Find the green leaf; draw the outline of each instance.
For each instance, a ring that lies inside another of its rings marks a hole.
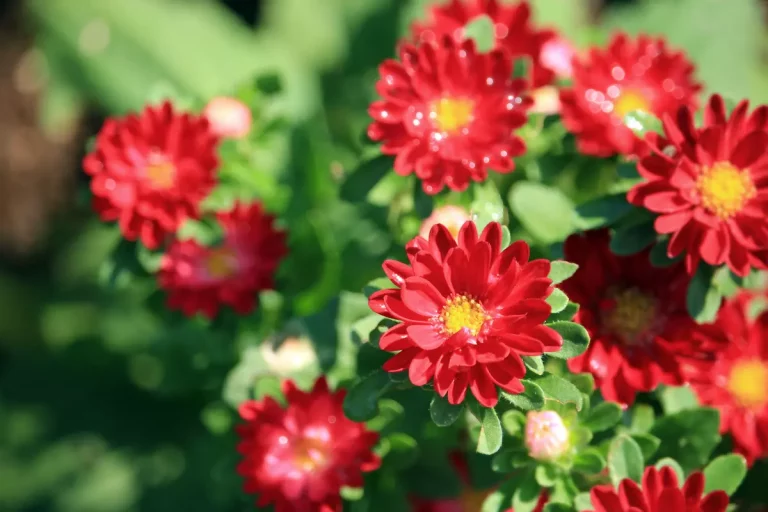
[[[719,427],[720,421],[718,410],[710,408],[696,408],[682,411],[657,418],[650,434],[660,439],[661,443],[656,455],[661,458],[668,457],[678,461],[685,471],[693,470],[702,466],[709,460],[710,455],[720,441]]]
[[[655,414],[652,407],[650,405],[642,404],[636,404],[632,409],[632,417],[630,431],[634,433],[646,433],[652,429],[655,419]]]
[[[610,476],[612,484],[616,487],[623,479],[628,478],[639,483],[642,477],[644,468],[644,463],[641,449],[633,439],[625,435],[620,435],[613,440],[610,445],[607,462]]]
[[[567,380],[574,384],[582,393],[588,396],[592,394],[595,388],[594,377],[589,373],[581,373],[577,374],[571,373],[566,373],[564,376]]]
[[[471,217],[480,233],[490,222],[496,222],[503,223],[504,215],[504,206],[503,201],[493,181],[489,180],[481,184],[474,184],[473,189],[473,201],[471,205]]]
[[[527,369],[537,375],[542,375],[544,372],[544,366],[543,361],[541,356],[522,356],[523,361]]]
[[[570,506],[563,503],[557,503],[553,502],[545,505],[541,512],[573,512],[574,508]]]
[[[670,467],[675,473],[679,482],[685,482],[685,473],[681,467],[678,462],[673,459],[669,458],[661,458],[655,465],[656,469],[660,469],[664,467]]]
[[[512,409],[503,414],[501,418],[501,422],[504,429],[510,436],[518,437],[522,434],[526,420],[526,416],[520,410]]]
[[[598,198],[583,204],[576,208],[577,218],[576,224],[579,229],[584,230],[596,229],[600,227],[611,226],[631,212],[634,207],[627,201],[625,193],[621,193]]]
[[[516,407],[524,411],[537,410],[541,409],[544,405],[544,393],[541,388],[537,383],[527,380],[522,380],[521,382],[525,388],[524,392],[519,394],[514,394],[506,392],[502,392],[502,397]]]
[[[387,277],[381,277],[371,281],[363,288],[363,292],[365,296],[369,298],[373,293],[382,289],[388,289],[396,287]]]
[[[747,465],[744,457],[737,454],[729,454],[718,457],[709,463],[703,471],[705,479],[705,494],[719,490],[725,491],[730,496],[738,489],[746,476],[747,472]]]
[[[573,461],[573,470],[579,472],[589,475],[599,474],[605,467],[607,463],[601,454],[596,449],[587,449],[577,454]]]
[[[572,322],[558,321],[559,322],[547,323],[548,326],[558,332],[563,338],[563,345],[560,351],[547,354],[553,357],[561,359],[569,359],[577,356],[585,352],[589,344],[589,334],[583,326]]]
[[[726,265],[716,270],[713,278],[712,283],[718,290],[720,294],[727,298],[730,298],[739,292],[743,286],[743,278],[735,275]]]
[[[378,404],[379,408],[379,414],[373,419],[366,423],[367,428],[381,433],[386,433],[394,430],[398,426],[404,415],[404,409],[402,405],[396,401],[391,399],[381,399]]]
[[[542,487],[548,488],[554,486],[556,479],[557,481],[558,475],[556,469],[552,465],[546,464],[540,464],[536,466],[534,474],[537,483]]]
[[[578,265],[576,264],[561,260],[556,260],[551,262],[550,271],[548,277],[552,280],[552,284],[558,284],[573,276],[578,269]]]
[[[621,420],[623,412],[620,406],[613,402],[602,402],[588,411],[586,418],[582,421],[582,425],[588,428],[593,432],[600,432],[612,428]]]
[[[665,240],[658,241],[652,248],[650,252],[650,262],[654,267],[663,268],[669,267],[677,263],[682,259],[682,254],[674,258],[670,258],[668,254],[668,245],[669,239],[663,239]]]
[[[513,213],[528,232],[537,240],[543,243],[550,244],[564,239],[572,232],[575,216],[575,212],[572,202],[560,190],[529,181],[521,181],[512,187],[509,197],[509,204]]]
[[[509,228],[506,226],[502,226],[502,241],[501,248],[502,250],[507,248],[511,243],[511,234]]]
[[[385,460],[386,464],[396,468],[402,469],[414,464],[418,458],[419,451],[416,440],[405,433],[397,432],[386,437],[385,439],[389,444],[389,448]]]
[[[665,413],[669,415],[687,409],[694,409],[699,405],[698,400],[692,389],[688,386],[669,386],[662,389],[659,393],[660,400]]]
[[[558,313],[562,311],[568,306],[569,300],[565,293],[558,288],[554,288],[552,292],[549,296],[546,301],[552,308],[552,314]]]
[[[486,408],[473,401],[468,403],[470,404],[470,410],[481,424],[481,428],[476,451],[481,454],[487,455],[491,455],[497,452],[501,447],[503,434],[500,421],[495,409],[491,408]]]
[[[645,138],[646,134],[651,133],[657,133],[662,134],[664,133],[661,121],[660,119],[651,113],[643,110],[636,110],[626,114],[623,119],[624,125],[634,132],[639,138]]]
[[[457,421],[464,409],[463,404],[457,405],[450,404],[446,397],[441,397],[436,393],[433,397],[430,406],[430,415],[434,423],[440,427],[448,427]]]
[[[641,449],[645,461],[650,460],[660,446],[661,441],[656,437],[647,433],[634,433],[629,435],[638,445]]]
[[[543,377],[536,379],[535,382],[542,390],[546,398],[564,404],[571,403],[575,405],[577,410],[581,410],[583,403],[583,398],[581,393],[577,387],[569,381],[553,374],[548,374]]]
[[[387,373],[380,369],[357,382],[348,392],[345,398],[343,406],[345,415],[353,421],[362,422],[368,421],[376,417],[378,410],[378,400],[393,384]]]
[[[636,254],[653,244],[656,239],[657,234],[652,223],[641,223],[617,229],[610,243],[610,249],[614,254],[623,256]]]
[[[340,193],[341,199],[350,202],[360,202],[364,201],[368,194],[381,179],[389,172],[393,170],[393,157],[385,155],[381,155],[361,163],[356,170],[349,175],[341,186]]]
[[[571,321],[579,310],[579,305],[570,301],[563,310],[557,313],[552,314],[548,317],[547,322],[550,323],[565,321]]]
[[[711,266],[701,263],[696,273],[690,283],[687,293],[687,307],[690,314],[698,323],[709,323],[715,320],[718,311],[722,302],[722,296],[719,290],[712,285],[714,270]]]
[[[591,496],[589,492],[585,492],[577,495],[574,500],[574,505],[578,511],[592,511],[594,508],[591,501]]]
[[[493,49],[495,42],[494,24],[490,17],[484,15],[475,18],[464,27],[464,37],[474,40],[478,52],[485,53]]]
[[[521,480],[513,495],[512,508],[517,512],[532,512],[538,501],[541,489],[537,482],[533,471],[529,471]]]
[[[487,496],[483,502],[480,512],[498,512],[503,509],[505,500],[508,500],[508,496],[501,490],[496,490]]]

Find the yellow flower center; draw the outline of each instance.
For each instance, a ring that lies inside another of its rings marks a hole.
[[[614,107],[613,111],[619,118],[623,119],[628,114],[635,111],[640,111],[651,112],[651,105],[649,100],[642,94],[632,90],[627,90],[622,92],[614,102]]]
[[[768,362],[756,360],[750,360],[740,361],[733,365],[728,380],[728,390],[740,405],[749,408],[760,408],[768,403]]]
[[[310,438],[305,438],[298,441],[294,447],[294,464],[300,469],[307,471],[312,471],[324,465],[327,460],[326,446],[322,441]]]
[[[439,131],[451,134],[457,133],[467,126],[473,119],[474,103],[472,100],[461,98],[455,98],[445,97],[433,103],[430,116]]]
[[[174,184],[176,172],[176,167],[171,161],[162,155],[153,153],[149,156],[145,171],[148,180],[152,186],[158,189],[166,189],[172,187]]]
[[[235,251],[227,247],[218,247],[210,250],[207,257],[206,264],[206,269],[209,275],[213,278],[220,279],[230,277],[237,273],[238,263]]]
[[[717,162],[711,167],[703,169],[697,180],[697,187],[701,197],[702,205],[710,212],[722,219],[727,219],[742,210],[746,203],[756,195],[757,191],[748,170],[739,170],[728,162]]]
[[[603,322],[607,330],[624,338],[627,342],[632,343],[650,326],[655,314],[655,300],[651,297],[634,288],[629,288],[612,295],[613,305],[604,315]]]
[[[454,334],[464,328],[467,328],[473,336],[477,336],[482,328],[485,321],[491,318],[480,303],[470,296],[464,295],[458,295],[449,299],[443,308],[439,319],[443,323],[445,331],[449,334]]]

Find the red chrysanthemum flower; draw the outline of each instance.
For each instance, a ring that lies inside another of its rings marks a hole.
[[[711,327],[698,326],[688,313],[686,307],[686,291],[690,278],[680,264],[665,268],[655,268],[650,264],[649,250],[627,257],[616,256],[609,249],[610,236],[606,229],[569,236],[565,243],[564,254],[566,259],[580,265],[575,274],[560,286],[570,300],[581,305],[574,319],[590,332],[591,341],[586,353],[567,361],[572,372],[590,372],[605,399],[623,404],[633,404],[637,392],[653,391],[659,384],[679,385],[684,382],[681,362],[689,363],[697,358],[706,359],[719,345]]]
[[[573,65],[573,84],[571,88],[561,90],[561,112],[564,125],[576,138],[579,151],[586,154],[607,157],[615,154],[642,155],[647,152],[646,144],[624,125],[623,116],[633,111],[642,110],[660,117],[666,114],[673,114],[682,105],[696,106],[696,96],[701,87],[693,78],[694,67],[683,53],[668,51],[665,40],[639,36],[634,42],[623,34],[617,34],[606,49],[591,49],[584,58],[575,57]]]
[[[728,117],[722,98],[714,94],[706,107],[704,127],[698,129],[694,127],[692,110],[682,107],[674,117],[664,117],[665,137],[651,137],[653,153],[640,161],[637,169],[645,181],[630,190],[627,197],[632,204],[642,206],[659,215],[655,222],[656,231],[671,235],[668,252],[671,257],[684,253],[688,271],[693,274],[701,259],[712,265],[726,264],[737,275],[746,276],[751,268],[768,269],[768,225],[765,220],[768,213],[768,106],[761,106],[748,116],[748,101],[742,101]]]
[[[552,311],[546,300],[552,290],[552,283],[548,276],[551,264],[546,260],[529,261],[529,246],[521,240],[501,251],[501,225],[491,222],[479,237],[474,223],[469,221],[461,228],[457,241],[444,225],[433,226],[428,240],[418,236],[405,247],[411,265],[391,260],[383,264],[384,271],[397,288],[381,290],[370,296],[369,305],[377,313],[402,322],[388,330],[379,341],[383,350],[400,352],[385,363],[384,369],[389,372],[409,371],[410,382],[420,387],[433,380],[437,392],[453,404],[463,403],[468,388],[482,405],[492,408],[498,401],[497,386],[511,393],[520,393],[525,390],[520,381],[527,371],[520,356],[559,351],[562,345],[562,336],[543,324]]]
[[[521,96],[526,82],[511,78],[512,62],[505,52],[498,49],[486,54],[477,54],[473,40],[459,43],[445,37],[440,43],[425,43],[418,47],[405,43],[400,50],[400,61],[388,60],[379,67],[381,77],[376,88],[383,100],[373,102],[368,111],[375,121],[368,127],[368,135],[373,140],[383,142],[382,153],[396,156],[394,167],[396,173],[405,176],[415,172],[427,194],[436,194],[446,185],[452,190],[463,191],[471,181],[485,181],[489,169],[506,174],[514,169],[513,157],[525,153],[525,143],[512,132],[525,124],[531,100]]]
[[[532,65],[530,77],[533,86],[537,87],[555,82],[557,68],[541,57],[546,43],[557,39],[557,33],[553,30],[536,28],[531,22],[531,8],[527,1],[506,5],[497,0],[451,0],[447,4],[431,6],[429,10],[430,19],[425,23],[416,22],[413,26],[414,37],[421,42],[436,42],[447,35],[459,43],[465,39],[465,27],[477,18],[487,16],[494,25],[495,47],[505,49],[512,58],[526,57]]]
[[[641,511],[676,512],[725,512],[729,503],[728,495],[723,491],[714,491],[704,496],[705,476],[700,472],[691,473],[680,489],[677,474],[669,467],[664,467],[659,470],[654,467],[646,467],[642,481],[642,487],[630,479],[625,479],[620,482],[618,491],[612,487],[607,485],[594,487],[591,491],[591,501],[594,508],[593,512],[637,512]]]
[[[140,115],[130,114],[120,119],[108,118],[97,136],[94,150],[84,158],[84,171],[92,177],[91,186],[94,208],[103,221],[117,221],[124,237],[128,240],[138,240],[151,249],[158,248],[168,234],[173,234],[186,218],[199,218],[199,204],[215,186],[218,161],[216,153],[218,139],[209,128],[206,118],[175,112],[169,101],[157,107],[147,106]]]
[[[764,312],[756,319],[749,318],[750,295],[742,293],[724,304],[719,312],[715,325],[721,329],[726,340],[724,348],[718,355],[713,365],[699,368],[691,368],[688,376],[694,390],[702,403],[719,409],[721,432],[730,432],[734,441],[734,450],[744,455],[751,465],[758,458],[768,457],[768,312]]]
[[[245,478],[244,492],[258,494],[257,507],[273,504],[275,512],[340,512],[342,508],[340,490],[342,486],[363,487],[363,473],[379,468],[380,460],[372,450],[378,439],[378,433],[366,430],[365,424],[351,421],[344,414],[342,408],[345,390],[330,392],[325,377],[320,377],[310,392],[301,391],[290,381],[285,381],[282,387],[288,406],[284,408],[270,396],[261,401],[246,401],[240,408],[240,415],[246,423],[237,427],[237,432],[241,440],[237,449],[244,459],[237,468],[238,473]]]
[[[241,314],[246,314],[253,310],[257,303],[259,291],[273,288],[273,276],[281,260],[287,252],[285,232],[278,230],[273,226],[274,217],[266,213],[258,202],[247,206],[237,205],[230,211],[217,214],[217,218],[223,230],[224,236],[221,244],[215,247],[206,247],[191,239],[174,241],[162,258],[158,278],[159,286],[168,292],[168,306],[172,309],[179,309],[190,317],[199,311],[211,319],[216,315],[221,305],[228,305]]]

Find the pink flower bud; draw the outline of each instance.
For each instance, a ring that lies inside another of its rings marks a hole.
[[[252,117],[250,109],[243,103],[236,99],[228,97],[216,97],[209,102],[204,111],[204,116],[208,119],[211,128],[214,133],[220,137],[225,138],[239,139],[244,137],[249,133],[252,122]]]
[[[540,460],[552,460],[561,456],[570,448],[569,441],[569,432],[558,413],[551,411],[530,411],[527,416],[525,435],[525,443],[532,458]]]
[[[303,369],[315,363],[317,360],[316,354],[309,340],[305,338],[292,338],[285,339],[282,343],[274,343],[268,340],[261,345],[261,354],[271,372],[280,375],[290,375]]]
[[[530,112],[548,115],[553,115],[559,113],[561,107],[558,88],[552,86],[545,86],[534,90],[530,93],[534,103]]]
[[[433,212],[423,223],[420,230],[420,236],[427,238],[432,227],[437,224],[443,224],[453,235],[455,239],[460,229],[465,222],[470,219],[469,213],[464,209],[460,207],[451,205],[447,205],[435,209]]]

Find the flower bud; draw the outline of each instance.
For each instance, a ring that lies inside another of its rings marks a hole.
[[[433,212],[423,223],[420,230],[420,236],[427,238],[432,227],[437,224],[443,224],[453,234],[454,238],[457,237],[459,230],[466,221],[471,219],[469,213],[464,209],[460,207],[451,205],[447,205],[435,209]]]
[[[553,411],[532,411],[528,413],[525,432],[525,443],[532,458],[539,460],[553,460],[563,455],[570,447],[568,430],[559,414]]]
[[[204,115],[208,120],[212,131],[218,136],[224,138],[239,139],[244,137],[249,133],[252,122],[252,117],[250,109],[243,103],[236,99],[228,97],[216,97],[211,100],[205,108]]]
[[[572,77],[573,72],[573,67],[572,63],[576,52],[574,48],[567,40],[560,38],[555,38],[545,43],[541,50],[540,59],[543,66],[556,73],[557,77],[566,78]]]
[[[290,375],[303,369],[315,363],[317,360],[316,354],[312,345],[308,339],[304,338],[291,337],[286,339],[281,343],[267,341],[261,345],[261,354],[269,369],[274,373],[280,375]]]

